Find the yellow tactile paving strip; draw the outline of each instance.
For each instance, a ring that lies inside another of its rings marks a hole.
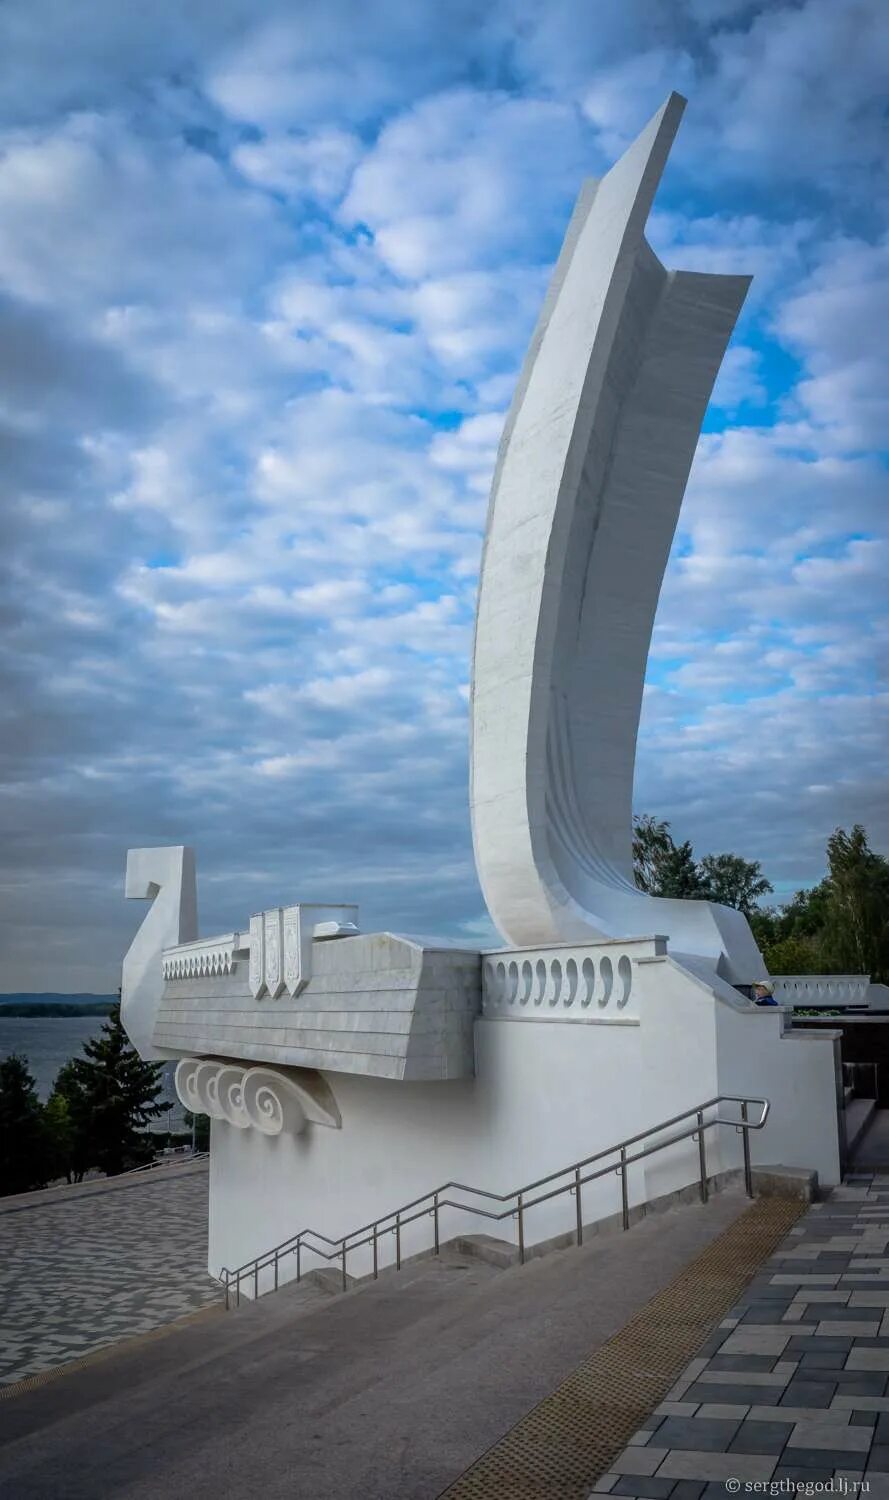
[[[758,1200],[624,1326],[443,1493],[447,1500],[585,1500],[592,1486],[663,1399],[719,1320],[806,1208],[803,1201],[775,1196]]]

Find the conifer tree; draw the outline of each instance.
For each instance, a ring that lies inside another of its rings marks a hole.
[[[146,1128],[150,1120],[162,1113],[165,1106],[158,1100],[162,1090],[162,1065],[143,1061],[133,1047],[121,1023],[119,1004],[107,1019],[97,1037],[84,1044],[84,1057],[72,1059],[60,1073],[55,1090],[66,1097],[73,1136],[74,1170],[81,1175],[86,1166],[94,1166],[112,1176],[152,1158],[153,1150]]]
[[[0,1060],[0,1194],[5,1195],[26,1191],[46,1184],[49,1165],[48,1143],[42,1107],[36,1091],[35,1081],[29,1070],[27,1059],[17,1054],[10,1054]]]

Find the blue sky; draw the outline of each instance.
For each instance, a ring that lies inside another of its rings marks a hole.
[[[4,453],[2,846],[4,989],[109,990],[141,910],[121,897],[127,846],[185,841],[197,847],[202,931],[226,930],[263,905],[295,899],[361,901],[363,926],[489,938],[470,845],[466,782],[468,663],[481,534],[495,448],[517,370],[581,179],[605,170],[673,87],[690,101],[649,229],[665,264],[756,277],[705,424],[658,613],[640,741],[636,801],[705,851],[758,857],[780,894],[821,877],[825,839],[836,825],[864,821],[876,847],[889,851],[886,763],[887,389],[886,83],[889,78],[889,11],[876,0],[622,0],[593,6],[580,0],[419,0],[116,4],[10,0],[0,17],[0,209],[1,439]]]

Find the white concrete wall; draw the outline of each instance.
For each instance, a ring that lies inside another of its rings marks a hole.
[[[469,1080],[413,1083],[327,1073],[343,1120],[341,1130],[313,1126],[302,1134],[269,1137],[214,1120],[211,1151],[210,1270],[234,1269],[307,1227],[335,1239],[451,1179],[505,1194],[723,1093],[763,1096],[772,1102],[768,1126],[752,1139],[754,1162],[814,1167],[825,1185],[839,1181],[834,1037],[812,1032],[782,1035],[782,1012],[750,1007],[727,986],[709,983],[668,958],[634,964],[633,994],[638,1019],[480,1018],[476,1024],[476,1078]],[[631,1170],[631,1206],[699,1181],[698,1143],[689,1139],[648,1158]],[[528,1210],[524,1234],[528,1245],[575,1228],[575,1199],[567,1195]],[[441,1239],[478,1231],[516,1242],[517,1226],[511,1217],[496,1224],[474,1214],[442,1210]],[[620,1180],[612,1172],[583,1188],[583,1219],[587,1224],[620,1211]],[[741,1164],[740,1138],[724,1126],[705,1134],[708,1176]],[[432,1218],[405,1228],[402,1256],[432,1248]],[[371,1269],[370,1247],[349,1257],[349,1273],[362,1276]],[[380,1265],[394,1261],[394,1238],[380,1244]],[[292,1259],[281,1265],[282,1281],[296,1273]],[[302,1268],[323,1264],[307,1255]]]
[[[750,1132],[752,1162],[815,1169],[823,1186],[835,1185],[841,1177],[837,1113],[838,1061],[836,1032],[793,1030],[781,1008],[748,1006],[731,986],[709,976],[699,978],[671,959],[637,964],[634,988],[643,1025],[643,1066],[659,1107],[654,1118],[662,1118],[684,1107],[683,1101],[703,1100],[709,1093],[766,1097],[770,1104],[768,1121],[762,1132]],[[707,1134],[708,1167],[718,1170],[741,1163],[740,1137],[723,1128]],[[646,1177],[650,1196],[671,1189],[674,1164],[655,1158]]]
[[[342,1130],[313,1128],[298,1136],[267,1137],[214,1120],[211,1151],[210,1271],[236,1267],[309,1225],[333,1239],[451,1178],[503,1193],[614,1143],[637,1128],[639,1091],[639,1026],[619,1024],[478,1021],[476,1037],[478,1076],[474,1081],[411,1084],[328,1073],[342,1116]],[[566,1196],[527,1211],[526,1236],[528,1244],[574,1227],[574,1198]],[[611,1175],[583,1189],[584,1220],[589,1222],[620,1210],[620,1182]],[[516,1241],[514,1220],[493,1224],[480,1217],[442,1211],[442,1239],[463,1232],[485,1232]],[[432,1219],[404,1231],[404,1255],[432,1246]],[[349,1270],[362,1275],[372,1267],[369,1248],[349,1260]],[[381,1264],[395,1259],[392,1237],[381,1248]],[[644,1188],[640,1179],[632,1197],[639,1202]],[[296,1269],[282,1264],[282,1276]]]
[[[667,958],[636,965],[635,987],[642,1025],[642,1059],[645,1081],[645,1124],[653,1124],[672,1117],[719,1094],[715,1002],[700,986],[689,982],[687,975]],[[700,1179],[700,1164],[697,1141],[690,1140],[648,1158],[645,1165],[645,1197],[654,1198]],[[735,1164],[728,1132],[721,1126],[705,1130],[706,1169],[711,1176]],[[669,1132],[688,1128],[690,1121]]]
[[[780,1009],[768,1007],[741,1012],[721,1003],[717,1012],[717,1037],[721,1087],[724,1092],[764,1094],[771,1102],[767,1128],[751,1137],[753,1164],[779,1164],[817,1170],[821,1186],[835,1186],[841,1179],[837,1108],[838,1032],[797,1030],[783,1033],[784,1014]]]

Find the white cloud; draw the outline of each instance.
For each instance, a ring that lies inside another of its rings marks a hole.
[[[342,209],[344,222],[369,226],[383,260],[397,275],[415,281],[496,262],[505,256],[522,257],[564,214],[566,200],[574,195],[589,158],[589,144],[575,110],[559,103],[458,89],[425,100],[385,126],[375,147],[358,167]]]
[[[342,194],[360,154],[360,142],[355,135],[334,127],[326,127],[316,133],[298,136],[285,134],[267,137],[259,141],[245,143],[235,149],[232,159],[236,167],[253,182],[263,187],[294,197],[309,194],[320,200],[336,199]]]
[[[889,357],[882,314],[889,304],[889,239],[872,244],[859,240],[844,239],[830,242],[823,248],[818,265],[776,312],[775,325],[781,337],[803,361],[806,372],[796,387],[795,401],[819,431],[822,445],[838,451],[878,449],[884,445],[889,427]]]
[[[585,8],[573,0],[459,0],[439,8],[349,0],[248,6],[239,0],[188,10],[160,0],[149,22],[100,0],[81,12],[51,0],[12,0],[0,10],[0,44],[15,63],[0,79],[0,300],[6,649],[0,656],[5,880],[11,884],[7,984],[111,986],[133,917],[119,895],[126,846],[189,840],[198,846],[207,927],[243,923],[245,888],[253,906],[328,888],[360,899],[364,924],[420,931],[481,931],[466,798],[466,679],[485,498],[503,417],[579,181],[600,172],[671,87],[688,88],[691,101],[649,230],[666,265],[755,275],[710,422],[694,470],[658,615],[640,747],[638,801],[705,847],[737,847],[786,883],[818,877],[825,836],[836,823],[864,820],[878,844],[889,839],[884,754],[887,667],[885,445],[885,209],[878,80],[885,63],[885,12],[877,4],[695,0]]]

